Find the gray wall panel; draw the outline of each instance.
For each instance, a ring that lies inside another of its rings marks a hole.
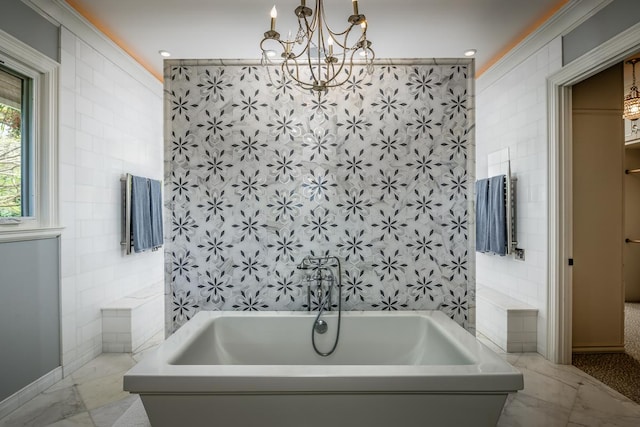
[[[0,343],[0,401],[9,396],[60,365],[60,335],[59,268],[59,237],[39,240],[7,243],[0,243]]]
[[[640,22],[640,0],[615,0],[563,37],[563,65],[565,65],[600,45],[623,31]]]
[[[50,22],[20,0],[2,0],[0,8],[0,29],[32,47],[55,61],[60,61],[60,35],[59,26]]]

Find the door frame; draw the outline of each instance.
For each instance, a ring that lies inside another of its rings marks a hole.
[[[572,108],[571,101],[573,85],[600,72],[640,50],[640,22],[577,59],[566,65],[547,79],[548,145],[547,161],[548,167],[548,244],[547,345],[548,351],[547,358],[554,363],[570,364],[572,352],[572,275],[568,260],[572,257],[573,247],[572,220],[573,216],[572,195],[572,135],[571,120]]]

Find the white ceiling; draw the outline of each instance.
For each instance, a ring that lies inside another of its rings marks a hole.
[[[259,59],[260,55],[258,44],[269,25],[269,12],[274,2],[278,8],[277,29],[283,34],[296,29],[293,11],[300,0],[70,0],[88,13],[112,34],[123,42],[131,54],[147,65],[157,75],[162,76],[162,59],[157,51],[166,49],[175,58]],[[368,35],[378,58],[442,58],[461,57],[466,49],[477,49],[476,70],[481,69],[563,0],[358,0],[360,13],[365,14],[369,24]],[[346,19],[352,10],[351,0],[324,0],[328,23],[334,30],[346,28]],[[308,6],[313,7],[314,0],[307,0]]]

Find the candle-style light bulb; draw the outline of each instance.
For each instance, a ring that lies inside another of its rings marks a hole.
[[[275,30],[275,26],[277,15],[277,11],[275,6],[275,4],[271,10],[270,17],[271,15],[271,31],[273,31]]]
[[[332,56],[333,54],[333,39],[330,35],[327,40],[328,47],[329,51],[329,56]]]
[[[293,31],[289,30],[285,44],[285,53],[288,54],[291,52],[292,45],[294,42],[294,40],[292,40],[292,32]]]
[[[366,30],[367,26],[366,20],[365,22],[364,20],[361,24],[362,31],[364,32]]]
[[[358,3],[357,0],[352,0],[353,10],[353,14],[355,15],[359,15],[358,7]]]

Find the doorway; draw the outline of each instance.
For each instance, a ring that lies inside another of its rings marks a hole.
[[[613,38],[608,42],[568,64],[548,79],[549,142],[548,163],[549,167],[548,194],[549,233],[548,270],[549,295],[548,304],[548,358],[555,363],[570,364],[572,353],[573,290],[572,285],[573,275],[572,268],[569,264],[573,256],[573,195],[572,143],[573,132],[572,125],[572,86],[622,61],[633,53],[640,51],[640,26],[635,26],[629,30]]]

